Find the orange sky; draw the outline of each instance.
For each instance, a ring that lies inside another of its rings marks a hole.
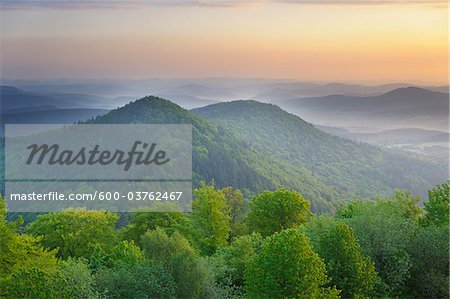
[[[1,69],[3,78],[54,78],[58,77],[95,78],[204,77],[253,77],[286,78],[316,81],[389,82],[413,82],[445,84],[448,76],[448,38],[447,3],[443,1],[417,3],[418,1],[379,1],[363,4],[341,3],[337,0],[326,4],[280,3],[284,1],[239,1],[244,3],[222,1],[220,5],[212,6],[188,0],[175,3],[184,5],[150,4],[132,6],[96,7],[85,5],[56,7],[44,6],[3,7],[1,18]]]

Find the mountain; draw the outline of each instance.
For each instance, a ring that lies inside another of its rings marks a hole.
[[[408,128],[414,127],[424,129],[448,131],[449,96],[448,94],[415,87],[398,88],[383,95],[363,97],[340,95],[333,95],[322,97],[304,98],[300,98],[278,101],[277,104],[288,111],[293,113],[315,124],[334,127],[345,126],[352,126],[369,127],[383,129]]]
[[[76,108],[74,109],[62,109],[40,110],[6,113],[2,114],[2,124],[12,123],[13,124],[71,124],[89,119],[105,113],[110,110],[102,109]]]
[[[395,84],[375,85],[376,86],[354,84],[336,83],[319,84],[307,83],[294,82],[290,83],[281,83],[273,84],[269,90],[266,90],[254,96],[252,99],[257,100],[271,101],[276,102],[282,100],[287,100],[295,98],[310,97],[318,97],[338,94],[352,96],[369,96],[382,94],[398,88],[407,86],[409,85],[400,83]]]
[[[366,198],[381,195],[391,195],[396,188],[406,189],[425,197],[425,191],[435,184],[444,182],[447,178],[447,171],[445,166],[430,159],[421,158],[414,155],[406,155],[382,149],[368,144],[355,142],[330,135],[316,128],[309,123],[294,115],[289,113],[274,105],[261,103],[254,101],[237,101],[226,103],[220,103],[193,110],[194,113],[215,123],[241,140],[245,141],[249,147],[267,157],[271,157],[280,162],[272,168],[281,168],[291,180],[287,187],[299,189],[302,193],[313,200],[320,198],[330,202],[338,198],[342,200],[358,197]],[[331,193],[314,185],[317,182],[332,189]]]
[[[378,144],[382,145],[411,144],[434,143],[447,143],[450,137],[450,133],[434,130],[427,130],[415,128],[407,128],[387,130],[371,133],[354,133],[344,128],[340,128],[321,126],[316,126],[320,129],[328,133],[342,137],[355,140]]]
[[[77,108],[104,108],[109,106],[108,101],[102,97],[92,95],[75,93],[61,93],[47,92],[39,93],[26,91],[13,86],[0,86],[1,113],[13,112],[17,112],[18,109],[36,111],[43,110],[39,107],[43,106],[62,109]]]
[[[274,189],[275,185],[269,175],[270,169],[270,159],[266,159],[260,154],[248,148],[245,143],[237,139],[229,133],[225,132],[219,128],[176,104],[164,99],[156,97],[145,97],[87,122],[91,124],[191,124],[193,128],[193,180],[194,186],[200,186],[200,180],[210,182],[213,178],[218,186],[235,186],[248,194],[265,189]]]
[[[4,113],[10,110],[21,109],[33,107],[45,106],[60,107],[71,107],[68,103],[61,101],[56,100],[53,98],[33,93],[30,93],[15,87],[11,86],[0,86],[1,112]]]
[[[87,108],[69,109],[34,110],[30,111],[24,108],[23,112],[14,110],[14,113],[5,113],[1,114],[0,125],[0,136],[3,136],[4,128],[4,124],[72,124],[80,121],[84,121],[105,113],[109,110],[101,109],[91,109]]]
[[[198,187],[201,181],[209,182],[213,179],[218,187],[232,186],[241,190],[249,197],[266,189],[273,190],[282,187],[299,190],[311,203],[313,211],[320,213],[334,210],[345,202],[359,197],[366,198],[393,194],[395,188],[403,188],[423,196],[426,190],[435,184],[444,182],[447,178],[446,168],[431,160],[420,159],[414,156],[409,157],[385,150],[366,144],[354,142],[327,134],[297,116],[288,113],[277,106],[251,101],[240,101],[216,104],[189,111],[165,99],[149,96],[84,122],[92,124],[191,124],[193,128],[193,186]]]
[[[253,149],[247,141],[235,137],[233,133],[192,113],[169,101],[155,97],[146,97],[87,122],[95,124],[153,123],[158,124],[193,124],[193,186],[199,186],[201,181],[209,181],[213,179],[218,187],[232,186],[241,189],[247,197],[267,189],[274,190],[281,187],[295,188],[299,189],[299,175],[303,173],[305,185],[301,192],[311,198],[316,211],[327,211],[332,210],[339,206],[341,200],[335,190],[307,172],[306,167],[300,167],[296,169],[289,168],[289,161],[271,156]]]

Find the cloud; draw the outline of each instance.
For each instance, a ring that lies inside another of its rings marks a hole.
[[[138,8],[154,6],[186,6],[209,7],[237,7],[246,5],[250,5],[268,3],[306,4],[323,5],[378,5],[401,4],[446,4],[448,0],[91,0],[0,0],[0,7],[4,10],[50,9],[107,9],[130,8]]]

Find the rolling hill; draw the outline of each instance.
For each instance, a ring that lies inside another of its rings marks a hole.
[[[354,142],[327,134],[300,118],[283,110],[277,106],[253,101],[240,101],[215,104],[189,111],[165,99],[149,96],[133,102],[87,121],[94,124],[135,124],[144,123],[167,124],[193,124],[193,186],[199,186],[201,181],[210,181],[214,179],[217,186],[221,187],[230,186],[241,189],[247,197],[266,189],[273,190],[282,187],[298,190],[311,201],[313,212],[322,212],[334,210],[343,203],[356,198],[372,198],[376,196],[391,196],[396,188],[402,188],[424,197],[427,189],[447,179],[446,167],[431,160],[422,159],[412,155],[408,156],[385,150],[367,144]]]
[[[449,94],[445,93],[433,91],[416,87],[406,87],[397,89],[381,95],[375,96],[361,97],[341,95],[334,95],[322,97],[289,99],[289,100],[277,101],[277,105],[315,124],[326,126],[339,127],[368,127],[382,129],[415,128],[444,131],[448,131]]]
[[[0,86],[1,110],[2,113],[14,111],[19,109],[38,110],[36,111],[43,110],[38,107],[48,106],[61,109],[78,108],[98,108],[107,106],[105,99],[97,96],[83,94],[53,93],[39,93],[26,91],[13,86],[4,86]]]
[[[1,114],[0,126],[0,135],[1,135],[3,126],[6,124],[70,124],[89,119],[108,112],[108,110],[102,109],[77,108],[71,109],[45,109],[42,107],[43,110],[35,110],[39,107],[35,107],[32,112],[25,108],[18,111],[14,111],[10,113],[5,113]]]
[[[397,89],[378,96],[359,96],[333,95],[323,97],[301,98],[277,101],[277,105],[315,124],[327,126],[351,126],[368,127],[384,129],[407,128],[419,128],[423,129],[447,131],[448,127],[449,99],[448,93],[443,93],[415,87],[406,87]]]
[[[318,212],[332,210],[345,201],[358,197],[369,198],[380,195],[392,195],[395,188],[404,188],[422,195],[434,184],[441,183],[447,179],[446,169],[431,160],[423,160],[412,156],[408,157],[366,144],[358,143],[332,136],[323,132],[296,116],[288,113],[276,106],[252,101],[240,101],[215,104],[190,111],[184,109],[170,101],[155,97],[145,97],[87,122],[96,124],[141,123],[187,123],[193,125],[193,171],[194,185],[198,186],[201,180],[209,181],[213,178],[219,187],[230,185],[243,190],[248,196],[266,189],[284,187],[296,189],[312,201],[312,208]]]
[[[248,146],[257,152],[285,163],[277,165],[284,170],[287,176],[294,175],[294,185],[288,185],[302,191],[309,188],[318,192],[307,195],[313,198],[324,198],[328,200],[333,200],[313,187],[310,178],[314,178],[327,186],[332,187],[337,197],[343,200],[358,197],[373,197],[377,195],[388,195],[398,188],[406,189],[425,197],[425,191],[434,184],[445,181],[447,177],[446,168],[433,160],[411,155],[407,156],[403,154],[385,150],[363,143],[359,143],[333,136],[321,131],[298,117],[285,111],[274,105],[261,103],[253,101],[237,101],[233,102],[216,104],[193,110],[194,113],[215,123],[241,140],[245,140]]]

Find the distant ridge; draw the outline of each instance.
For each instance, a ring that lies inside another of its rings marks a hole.
[[[448,93],[437,91],[435,91],[419,87],[411,86],[407,86],[409,87],[406,87],[395,89],[384,94],[381,96],[397,96],[418,97],[426,97],[431,95],[429,94],[442,95],[447,95],[448,97]]]
[[[275,102],[285,109],[315,124],[326,126],[363,126],[383,129],[387,129],[403,127],[417,127],[422,129],[441,130],[448,130],[449,94],[417,87],[405,87],[390,91],[381,95],[360,97],[361,96],[332,95],[323,97],[297,98]]]

